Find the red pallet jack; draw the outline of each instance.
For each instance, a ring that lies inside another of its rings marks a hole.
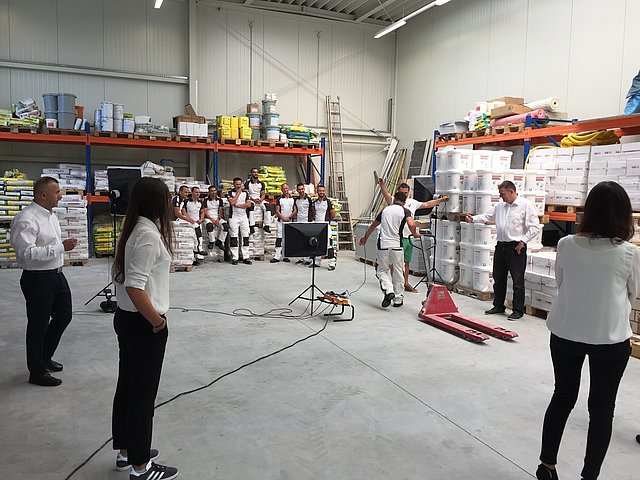
[[[418,316],[424,322],[473,342],[482,342],[490,339],[489,335],[504,340],[509,340],[519,337],[517,333],[474,318],[466,315],[460,314],[446,287],[442,285],[431,283],[428,289],[427,297],[423,304]]]

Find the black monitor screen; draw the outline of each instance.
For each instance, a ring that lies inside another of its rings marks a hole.
[[[129,204],[130,195],[134,185],[141,176],[141,172],[140,168],[108,168],[107,172],[110,195],[112,203],[112,212],[119,215],[125,215]],[[112,194],[117,191],[118,195]]]
[[[412,176],[413,186],[413,198],[420,202],[425,202],[433,199],[433,196],[435,192],[434,183],[431,176]],[[431,213],[432,207],[427,209],[420,209],[416,211],[415,215],[427,215]]]
[[[284,257],[310,257],[314,255],[317,257],[327,255],[329,225],[326,221],[316,223],[284,223],[283,239]]]

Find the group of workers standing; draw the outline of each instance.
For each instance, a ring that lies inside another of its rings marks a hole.
[[[250,235],[255,234],[256,222],[256,209],[262,209],[263,229],[270,234],[273,214],[266,200],[266,186],[259,178],[258,168],[252,168],[249,179],[244,181],[239,177],[233,178],[233,187],[225,198],[221,197],[217,188],[213,185],[209,187],[207,196],[202,200],[199,187],[181,186],[177,194],[172,200],[174,219],[179,219],[193,225],[195,231],[194,254],[194,265],[198,265],[201,259],[210,253],[213,258],[219,262],[223,261],[226,247],[225,241],[229,236],[229,250],[232,266],[241,262],[248,265],[252,264],[249,245]],[[305,191],[305,186],[302,182],[296,185],[297,196],[293,196],[287,183],[281,185],[281,195],[275,199],[276,233],[275,253],[270,262],[290,261],[283,253],[283,224],[291,222],[332,222],[337,219],[336,207],[326,195],[326,188],[320,184],[316,187],[317,198],[313,200]],[[336,270],[336,239],[332,242],[330,237],[328,253],[328,270]],[[308,258],[299,258],[297,263],[311,266],[312,260]],[[320,266],[322,258],[316,258],[316,266]],[[203,238],[205,234],[207,243],[205,248]],[[226,206],[229,213],[225,215]]]

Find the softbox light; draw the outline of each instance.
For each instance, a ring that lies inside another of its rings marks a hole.
[[[433,180],[431,176],[412,176],[413,188],[413,198],[420,202],[424,202],[432,200],[435,192],[435,188]],[[422,215],[426,215],[431,214],[432,208],[425,209],[420,209],[416,211],[415,216]]]
[[[140,167],[108,167],[107,171],[109,191],[112,204],[112,213],[119,215],[125,215],[128,207],[132,189],[134,185],[141,177],[142,173]]]
[[[328,222],[306,223],[290,223],[288,222],[284,224],[283,238],[284,257],[310,257],[314,255],[318,257],[327,255],[329,226]]]

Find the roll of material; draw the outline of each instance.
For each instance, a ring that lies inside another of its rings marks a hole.
[[[549,97],[547,98],[527,103],[525,105],[533,110],[542,109],[546,111],[555,112],[559,111],[560,106],[560,102],[558,97]]]
[[[528,115],[534,118],[546,118],[545,110],[541,109],[537,109],[525,114],[511,116],[498,119],[492,120],[490,126],[492,127],[511,124],[516,124],[525,123],[526,119]]]

